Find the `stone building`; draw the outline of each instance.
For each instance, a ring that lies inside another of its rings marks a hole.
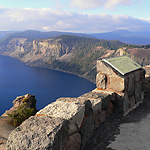
[[[113,58],[98,60],[97,63],[97,74],[96,79],[97,91],[111,92],[115,92],[116,93],[116,97],[114,102],[116,107],[117,111],[125,114],[137,106],[142,102],[144,98],[145,78],[145,70],[138,64],[126,56],[120,56],[122,57],[117,57]]]

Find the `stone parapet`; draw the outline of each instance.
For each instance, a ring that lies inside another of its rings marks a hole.
[[[89,139],[97,127],[106,120],[107,117],[113,112],[114,108],[112,95],[114,93],[100,92],[93,91],[82,95],[80,97],[74,98],[63,97],[58,99],[54,102],[48,105],[44,108],[37,112],[36,115],[31,117],[24,122],[11,133],[8,140],[7,145],[7,149],[12,150],[19,148],[20,149],[41,149],[50,150],[48,149],[57,150],[78,150],[83,149],[86,143]],[[15,141],[14,139],[15,136]]]
[[[37,111],[37,115],[41,115],[53,117],[57,118],[61,118],[65,119],[69,121],[69,128],[68,133],[71,134],[75,132],[81,127],[82,121],[84,117],[85,109],[85,105],[80,103],[70,102],[57,101],[55,102],[54,102],[46,106],[46,107],[42,109],[38,112]]]
[[[21,124],[21,125],[14,130],[13,130],[9,136],[7,143],[7,150],[29,150],[27,149],[36,150],[36,149],[43,150],[52,150],[50,149],[56,150],[60,150],[64,147],[65,143],[64,139],[66,139],[67,138],[68,124],[67,120],[65,120],[61,118],[54,118],[47,116],[32,116]]]

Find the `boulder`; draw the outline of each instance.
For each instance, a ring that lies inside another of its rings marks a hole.
[[[43,150],[48,150],[52,149],[55,150],[59,150],[63,148],[67,138],[68,132],[68,121],[61,118],[54,118],[47,116],[32,116],[21,124],[20,126],[13,130],[9,136],[7,143],[7,150],[18,150],[16,149],[25,150],[29,149],[36,150],[34,149]]]
[[[52,117],[57,117],[65,119],[69,121],[69,135],[77,131],[81,126],[82,121],[84,117],[85,111],[85,105],[80,103],[75,102],[71,102],[57,101],[55,102],[54,102],[48,105],[44,108],[37,112],[37,115],[44,115]]]
[[[89,139],[93,133],[94,131],[94,121],[93,114],[92,105],[90,101],[88,100],[89,101],[85,101],[85,117],[82,123],[81,130],[80,128],[81,140],[81,149],[83,149],[86,143]]]
[[[80,150],[81,140],[81,135],[77,132],[78,133],[73,133],[73,134],[68,136],[63,150],[71,150],[69,149],[74,150]]]
[[[103,110],[105,110],[109,107],[111,99],[111,95],[113,94],[112,92],[108,92],[108,93],[104,91],[98,90],[94,89],[96,90],[94,90],[91,92],[84,94],[79,97],[80,99],[83,98],[81,99],[85,98],[89,100],[90,100],[90,101],[92,105],[93,113],[94,116],[98,114]]]
[[[34,95],[29,94],[25,94],[27,95],[19,96],[13,101],[13,107],[8,110],[6,110],[4,114],[1,116],[8,116],[7,113],[11,113],[15,110],[17,110],[20,105],[26,102],[27,104],[27,108],[33,108],[34,109],[34,113],[36,113],[37,112],[36,103],[37,100],[36,100]]]

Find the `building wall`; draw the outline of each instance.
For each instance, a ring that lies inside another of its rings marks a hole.
[[[126,74],[127,75],[122,75],[106,63],[100,60],[98,60],[97,63],[97,68],[96,85],[98,90],[105,91],[109,91],[114,92],[117,94],[115,104],[116,102],[116,107],[117,111],[122,113],[126,113],[137,106],[138,104],[142,102],[144,98],[145,80],[145,70],[141,68],[141,69],[136,70]]]

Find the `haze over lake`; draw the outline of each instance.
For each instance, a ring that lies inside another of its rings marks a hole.
[[[39,68],[28,66],[16,59],[6,56],[1,56],[0,54],[0,114],[1,116],[4,112],[12,107],[12,102],[17,96],[21,96],[27,94],[27,93],[35,95],[35,97],[37,100],[37,108],[40,109],[44,107],[48,104],[56,100],[57,98],[62,97],[77,97],[85,93],[90,91],[95,88],[95,84],[83,78],[81,78],[75,75],[49,69]]]

